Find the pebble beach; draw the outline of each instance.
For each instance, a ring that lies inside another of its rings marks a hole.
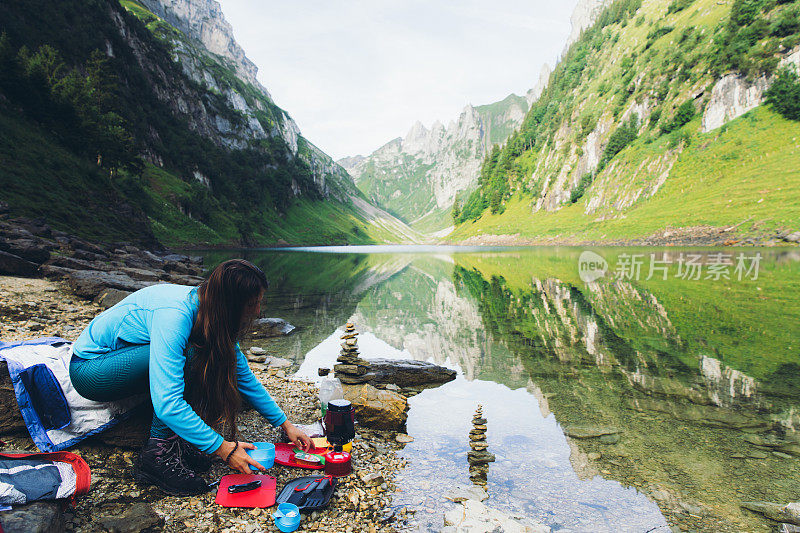
[[[243,532],[277,531],[271,516],[272,509],[245,509],[225,508],[215,504],[215,490],[196,497],[167,497],[156,488],[135,483],[130,475],[138,450],[113,446],[89,439],[72,450],[86,460],[92,471],[92,488],[89,494],[79,499],[76,508],[66,510],[64,517],[66,530],[79,532],[120,531],[198,531]],[[397,454],[407,437],[401,433],[357,427],[357,434],[353,444],[353,473],[341,479],[327,508],[304,516],[299,530],[340,532],[397,531],[414,512],[405,507],[392,508],[392,495],[397,488],[392,480],[405,463]],[[0,339],[6,342],[42,337],[55,336],[74,341],[91,319],[103,310],[99,305],[75,297],[66,284],[58,281],[0,276]],[[292,367],[272,368],[268,361],[264,363],[250,362],[254,373],[295,424],[310,424],[319,419],[319,411],[316,385],[291,378]],[[239,438],[249,441],[278,441],[280,435],[254,411],[249,409],[240,415],[238,422]],[[266,472],[277,479],[278,492],[289,480],[314,472],[275,465]],[[0,436],[5,450],[35,450],[35,446],[26,433]],[[209,483],[232,471],[218,459],[205,476]],[[280,358],[280,353],[269,353]]]

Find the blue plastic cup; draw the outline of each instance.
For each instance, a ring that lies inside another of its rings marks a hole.
[[[265,442],[257,442],[252,444],[257,448],[252,450],[247,450],[248,455],[262,465],[265,469],[269,469],[274,465],[275,453],[275,447],[273,443]],[[252,471],[257,472],[258,470],[254,466],[250,465]]]
[[[280,503],[276,512],[272,515],[275,524],[281,532],[285,533],[295,531],[299,526],[302,517],[299,509],[297,505],[289,503]]]

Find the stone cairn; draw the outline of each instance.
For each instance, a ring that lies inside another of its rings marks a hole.
[[[342,349],[337,360],[339,364],[334,365],[335,376],[344,384],[359,384],[368,382],[375,377],[374,373],[369,372],[370,366],[369,362],[359,357],[359,352],[357,344],[357,338],[358,334],[353,323],[347,323],[345,327],[345,333],[340,337],[343,341],[341,344]]]
[[[469,466],[470,479],[473,484],[483,487],[487,486],[488,463],[495,461],[495,456],[491,453],[487,451],[488,445],[486,441],[487,420],[483,418],[482,407],[479,404],[473,418],[473,428],[469,434],[471,451],[467,455]]]

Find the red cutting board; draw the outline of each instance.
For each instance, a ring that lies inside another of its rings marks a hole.
[[[294,456],[296,452],[292,451],[297,447],[293,444],[289,443],[279,443],[275,445],[275,463],[286,466],[316,470],[320,470],[324,468],[324,465],[318,464],[313,464],[297,461]],[[327,448],[310,448],[309,453],[320,455],[324,457],[328,450]]]
[[[258,508],[264,508],[269,507],[275,504],[276,492],[276,479],[268,475],[236,474],[230,474],[222,477],[220,481],[216,497],[216,503],[225,507]],[[237,484],[248,483],[256,480],[261,480],[262,484],[258,489],[250,491],[232,494],[228,492],[228,486]]]

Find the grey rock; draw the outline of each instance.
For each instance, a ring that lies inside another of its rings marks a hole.
[[[250,354],[257,356],[264,355],[266,355],[266,350],[260,347],[255,346],[251,346],[248,350]]]
[[[783,522],[795,525],[800,525],[800,502],[791,503],[787,505],[769,502],[744,502],[739,505],[744,508],[757,513],[761,514],[770,519],[779,522]]]
[[[24,218],[18,218],[13,221],[16,226],[25,230],[31,235],[48,238],[52,238],[52,229],[41,219],[35,219],[35,220]]]
[[[102,309],[107,309],[115,305],[131,294],[131,292],[110,288],[103,291],[94,299],[94,303],[98,304]]]
[[[368,486],[379,486],[385,482],[384,478],[381,474],[372,472],[373,473],[368,473],[360,476],[363,483]]]
[[[125,267],[120,270],[129,276],[133,279],[143,281],[151,281],[155,282],[168,277],[167,273],[163,271],[138,268]]]
[[[16,255],[32,263],[41,264],[50,259],[50,250],[54,246],[46,244],[39,239],[12,239],[10,240],[0,240],[0,250],[5,251],[11,254]]]
[[[104,255],[107,253],[101,247],[78,238],[70,238],[70,247],[74,250],[81,250],[89,252],[100,255]]]
[[[619,434],[608,434],[600,436],[599,441],[604,444],[609,445],[617,444],[621,439]]]
[[[467,454],[468,463],[471,465],[479,465],[488,463],[496,461],[495,455],[489,452],[485,451],[472,451]]]
[[[48,262],[48,266],[53,266],[71,269],[74,270],[90,270],[109,271],[113,269],[113,267],[104,261],[91,261],[73,257],[57,256]]]
[[[6,407],[0,410],[0,435],[26,431],[26,426],[19,410],[11,379],[8,372],[6,361],[0,361],[0,404]]]
[[[21,506],[15,507],[11,510],[0,513],[0,524],[6,533],[59,533],[65,531],[66,527],[63,513],[60,502],[50,501],[40,501]]]
[[[479,501],[470,499],[462,502],[444,514],[444,525],[453,527],[459,533],[495,532],[516,533],[548,533],[552,530],[544,525],[533,521],[522,516],[510,514],[488,507]]]
[[[457,503],[462,502],[467,500],[484,501],[489,498],[486,490],[480,487],[477,487],[473,485],[456,485],[443,496],[447,499]]]
[[[108,258],[107,254],[99,254],[88,251],[82,250],[76,250],[72,252],[74,258],[92,262],[102,262],[107,260]]]
[[[257,338],[262,338],[288,335],[293,332],[296,328],[283,319],[277,318],[259,318],[253,322],[252,326],[253,336]]]
[[[787,235],[782,238],[787,242],[795,243],[800,242],[800,232],[795,232]]]
[[[364,384],[372,381],[375,377],[375,373],[368,372],[368,373],[361,375],[336,374],[336,377],[344,384],[353,385],[360,384]]]
[[[170,283],[179,284],[179,285],[196,286],[200,285],[204,280],[204,278],[198,276],[178,274],[178,275],[170,273],[167,278]]]
[[[51,265],[53,264],[46,264],[39,267],[39,272],[47,278],[50,279],[66,279],[71,273],[76,271],[73,269],[67,268]]]
[[[108,531],[112,533],[136,533],[160,530],[164,524],[164,519],[155,512],[150,505],[143,503],[136,503],[120,515],[114,516],[102,516],[97,519],[97,522]]]
[[[102,272],[83,270],[79,270],[69,274],[67,279],[70,286],[76,295],[88,299],[93,299],[99,295],[102,291],[112,288],[127,291],[135,291],[153,284],[149,282],[138,281],[121,272]]]
[[[278,357],[269,357],[266,362],[270,368],[287,368],[292,366],[293,362],[287,359]]]
[[[367,367],[363,366],[346,364],[337,364],[333,366],[336,373],[342,373],[352,375],[362,375],[366,373]]]
[[[8,252],[0,251],[0,274],[6,274],[29,277],[38,275],[38,265]]]
[[[619,433],[619,429],[611,427],[593,426],[574,426],[572,427],[566,427],[562,428],[565,434],[573,438],[584,439],[592,438]]]
[[[410,360],[370,359],[369,363],[371,372],[375,374],[374,383],[392,383],[402,388],[412,386],[446,383],[455,379],[457,371],[427,362]]]

